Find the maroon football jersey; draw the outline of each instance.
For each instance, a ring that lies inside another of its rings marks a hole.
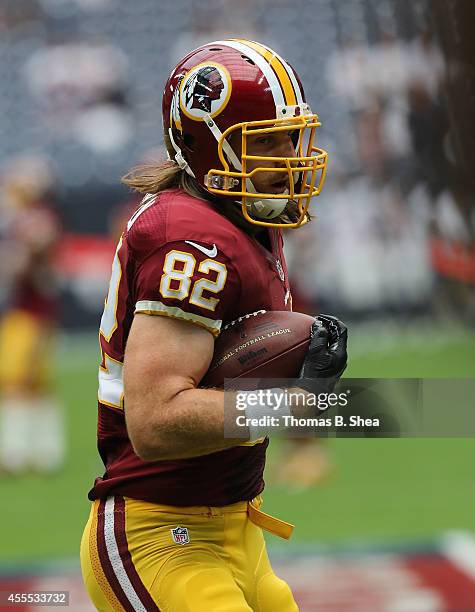
[[[242,231],[216,210],[212,204],[175,189],[156,196],[147,196],[131,218],[121,239],[113,262],[110,288],[101,322],[100,339],[102,358],[99,379],[98,447],[106,469],[104,476],[97,479],[88,496],[91,500],[117,494],[164,504],[185,506],[198,505],[219,506],[254,498],[264,488],[263,475],[267,442],[247,443],[207,455],[185,459],[148,462],[143,461],[135,454],[127,434],[124,412],[127,408],[123,394],[122,369],[125,347],[134,313],[169,316],[202,326],[216,337],[223,325],[245,314],[259,310],[291,310],[291,303],[280,230],[268,229],[272,252]]]

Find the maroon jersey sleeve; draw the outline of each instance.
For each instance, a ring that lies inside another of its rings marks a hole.
[[[144,247],[137,235],[132,234],[128,236],[129,246],[136,262],[133,282],[134,290],[135,313],[166,316],[190,322],[206,328],[215,336],[219,334],[223,320],[233,311],[240,297],[241,285],[238,272],[221,248],[217,247],[216,242],[207,243],[200,240],[181,240],[167,241],[157,245],[156,239]]]

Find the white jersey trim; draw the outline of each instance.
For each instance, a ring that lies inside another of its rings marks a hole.
[[[215,320],[193,313],[185,311],[177,307],[168,306],[159,301],[155,301],[141,300],[136,303],[135,313],[166,316],[196,324],[205,328],[212,333],[215,337],[219,335],[221,328],[222,320]]]

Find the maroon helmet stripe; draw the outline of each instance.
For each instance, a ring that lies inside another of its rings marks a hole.
[[[134,589],[139,597],[147,612],[160,612],[158,607],[143,583],[136,569],[132,560],[128,545],[125,527],[126,527],[125,514],[125,501],[123,497],[117,496],[115,498],[114,514],[115,518],[114,523],[114,531],[119,552],[124,568]]]
[[[134,608],[122,588],[115,574],[114,570],[110,561],[105,540],[105,500],[101,500],[99,505],[98,512],[97,543],[98,551],[101,564],[105,576],[115,595],[126,611],[127,612],[135,612]]]

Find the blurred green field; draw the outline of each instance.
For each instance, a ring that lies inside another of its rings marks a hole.
[[[292,541],[330,543],[349,541],[368,542],[430,537],[449,529],[475,530],[474,439],[333,439],[328,442],[336,467],[332,477],[313,490],[298,493],[275,485],[267,486],[265,498],[265,510],[298,525]],[[57,385],[67,409],[69,452],[66,468],[62,473],[48,478],[33,475],[15,479],[0,477],[1,520],[0,525],[0,566],[30,564],[60,557],[77,557],[81,533],[89,511],[87,493],[95,476],[103,471],[95,448],[97,351],[95,336],[80,339],[68,339],[60,354]],[[410,377],[475,378],[475,334],[465,330],[428,328],[429,332],[419,327],[402,330],[371,328],[356,329],[352,335],[350,361],[346,375],[350,377]],[[273,442],[270,458],[276,463],[285,459],[285,447]],[[475,398],[466,398],[473,403]]]

